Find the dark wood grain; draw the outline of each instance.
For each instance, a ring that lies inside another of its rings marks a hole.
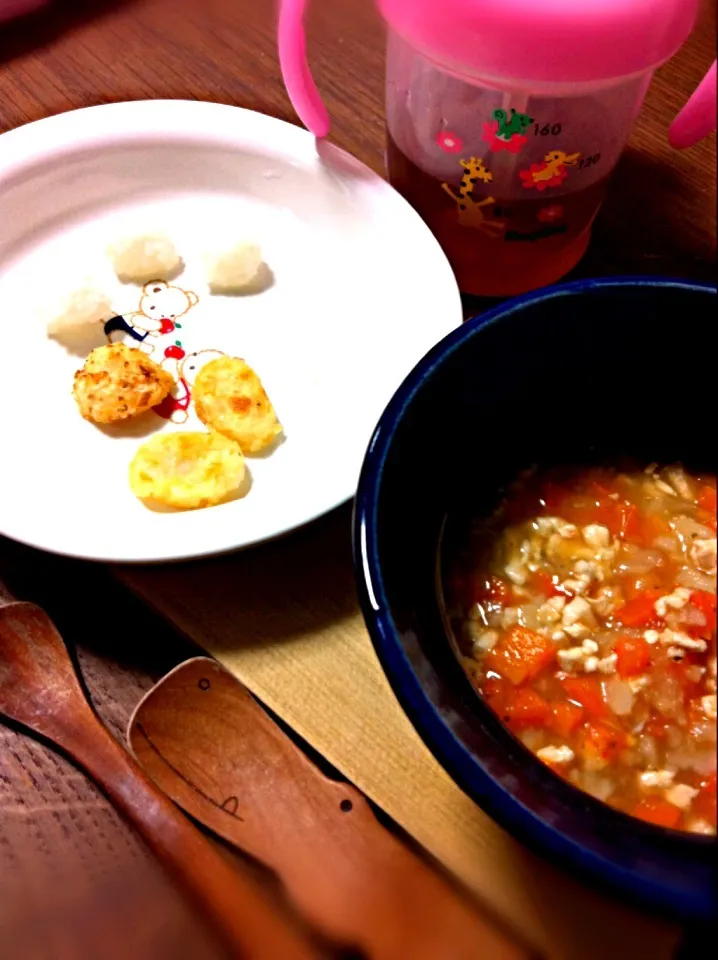
[[[66,645],[46,612],[33,603],[21,602],[0,605],[0,718],[13,720],[63,751],[84,771],[90,775],[139,833],[160,862],[221,935],[230,955],[238,960],[319,960],[323,955],[302,930],[279,911],[256,882],[222,856],[163,793],[105,727],[88,704]]]
[[[0,957],[16,960],[125,960],[221,960],[227,955],[199,918],[190,910],[138,836],[96,786],[62,755],[15,729],[0,724]],[[44,604],[69,640],[78,642],[77,655],[97,710],[113,734],[121,739],[131,708],[159,675],[193,649],[168,631],[164,631],[111,585],[101,570],[48,558],[0,541],[0,604],[18,596]],[[74,584],[87,591],[84,602],[67,602],[68,587]],[[108,605],[114,613],[101,633],[95,629],[102,607]]]
[[[173,890],[138,840],[95,787],[62,758],[17,732],[0,727],[0,956],[6,958],[177,960],[217,960],[218,947]],[[204,99],[237,104],[291,120],[295,119],[279,78],[274,40],[274,13],[272,0],[56,0],[47,11],[0,28],[0,130],[59,112],[102,102],[153,97]],[[715,277],[715,137],[681,154],[669,149],[666,128],[715,55],[716,2],[706,0],[698,29],[681,53],[658,73],[595,230],[593,245],[577,273],[659,272],[697,278]],[[118,736],[139,696],[162,674],[195,651],[115,587],[103,570],[48,557],[0,541],[0,579],[19,596],[45,605],[65,635],[78,642],[78,653],[89,689],[102,718]],[[383,171],[383,32],[370,0],[314,0],[310,21],[309,50],[315,75],[333,119],[332,139],[378,171]],[[343,516],[327,521],[332,529],[347,522]],[[101,614],[107,626],[101,633],[94,628]],[[482,304],[466,303],[470,313]],[[337,576],[348,576],[342,564]]]

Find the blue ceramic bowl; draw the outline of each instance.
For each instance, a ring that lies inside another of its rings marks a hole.
[[[531,464],[569,463],[621,455],[662,462],[677,461],[716,473],[716,448],[712,432],[717,334],[717,288],[677,281],[633,278],[573,282],[516,299],[466,323],[435,347],[400,386],[377,427],[365,459],[356,500],[354,538],[356,572],[365,619],[385,671],[405,711],[430,749],[458,784],[501,825],[526,844],[591,880],[662,912],[685,919],[708,920],[715,916],[715,840],[646,824],[608,807],[556,776],[516,739],[476,694],[459,663],[445,628],[438,574],[439,549],[446,517],[466,501],[485,514],[492,512],[506,483]]]

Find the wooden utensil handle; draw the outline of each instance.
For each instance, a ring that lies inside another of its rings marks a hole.
[[[374,960],[529,960],[531,952],[480,914],[455,889],[380,824],[363,795],[354,786],[327,778],[228,671],[209,658],[196,658],[172,670],[139,704],[129,724],[128,741],[145,770],[177,803],[204,824],[278,872],[293,903],[327,940],[348,945]]]
[[[133,759],[97,719],[94,724],[84,723],[68,733],[72,754],[101,786],[132,822],[156,855],[173,873],[209,919],[214,922],[234,957],[252,960],[319,960],[320,952],[270,905],[258,886],[232,866],[152,782]]]
[[[446,960],[477,960],[537,960],[538,955],[528,946],[482,915],[441,875],[380,824],[363,795],[350,785],[330,783],[327,788],[349,797],[353,808],[346,819],[347,828],[336,847],[336,855],[346,863],[364,863],[363,887],[358,879],[354,896],[361,896],[366,906],[364,922],[373,932],[370,954],[378,959],[393,956],[391,926],[403,931],[404,950],[415,960],[431,960],[440,955]],[[393,924],[387,925],[384,910],[388,908]],[[378,898],[373,901],[369,893],[372,887]],[[370,923],[372,909],[378,922]],[[422,924],[417,924],[417,912],[422,916]],[[360,872],[354,866],[351,872],[356,875]]]
[[[276,846],[272,864],[283,879],[293,901],[327,937],[339,939],[353,932],[352,941],[372,960],[393,960],[406,957],[415,960],[535,960],[536,954],[496,924],[484,917],[445,879],[379,823],[363,795],[351,785],[327,780],[319,770],[312,768],[314,802],[321,796],[324,816],[313,819],[311,831],[303,835],[300,816],[293,823],[295,834]],[[344,811],[337,821],[335,810]]]

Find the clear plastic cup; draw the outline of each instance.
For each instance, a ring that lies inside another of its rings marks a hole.
[[[656,67],[674,55],[694,27],[700,0],[377,0],[388,27],[386,106],[388,175],[391,183],[409,200],[437,236],[453,266],[460,288],[466,293],[495,297],[519,294],[556,281],[576,265],[588,246],[591,226],[606,193],[609,177],[625,146]],[[302,22],[306,0],[281,0],[279,27],[280,59],[287,89],[301,118],[316,136],[327,136],[330,122],[307,67]],[[715,65],[671,128],[671,143],[683,148],[716,128]]]
[[[410,201],[437,236],[455,271],[460,288],[466,293],[490,296],[514,295],[551,283],[572,269],[586,251],[592,222],[604,198],[609,177],[624,148],[651,79],[651,70],[622,80],[593,84],[533,84],[531,88],[499,87],[477,77],[457,76],[436,65],[395,32],[390,30],[388,46],[386,104],[388,174],[391,183]]]

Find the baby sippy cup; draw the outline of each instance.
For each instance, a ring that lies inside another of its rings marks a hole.
[[[464,293],[500,297],[518,294],[556,281],[574,267],[587,248],[592,223],[605,195],[608,179],[626,143],[655,68],[673,56],[693,29],[700,0],[377,0],[388,27],[386,107],[388,173],[390,181],[417,210],[441,242]],[[302,19],[306,0],[282,0],[279,25],[280,60],[288,92],[302,120],[316,136],[326,136],[330,124],[306,65]],[[671,128],[671,143],[683,147],[716,128],[715,67]]]

